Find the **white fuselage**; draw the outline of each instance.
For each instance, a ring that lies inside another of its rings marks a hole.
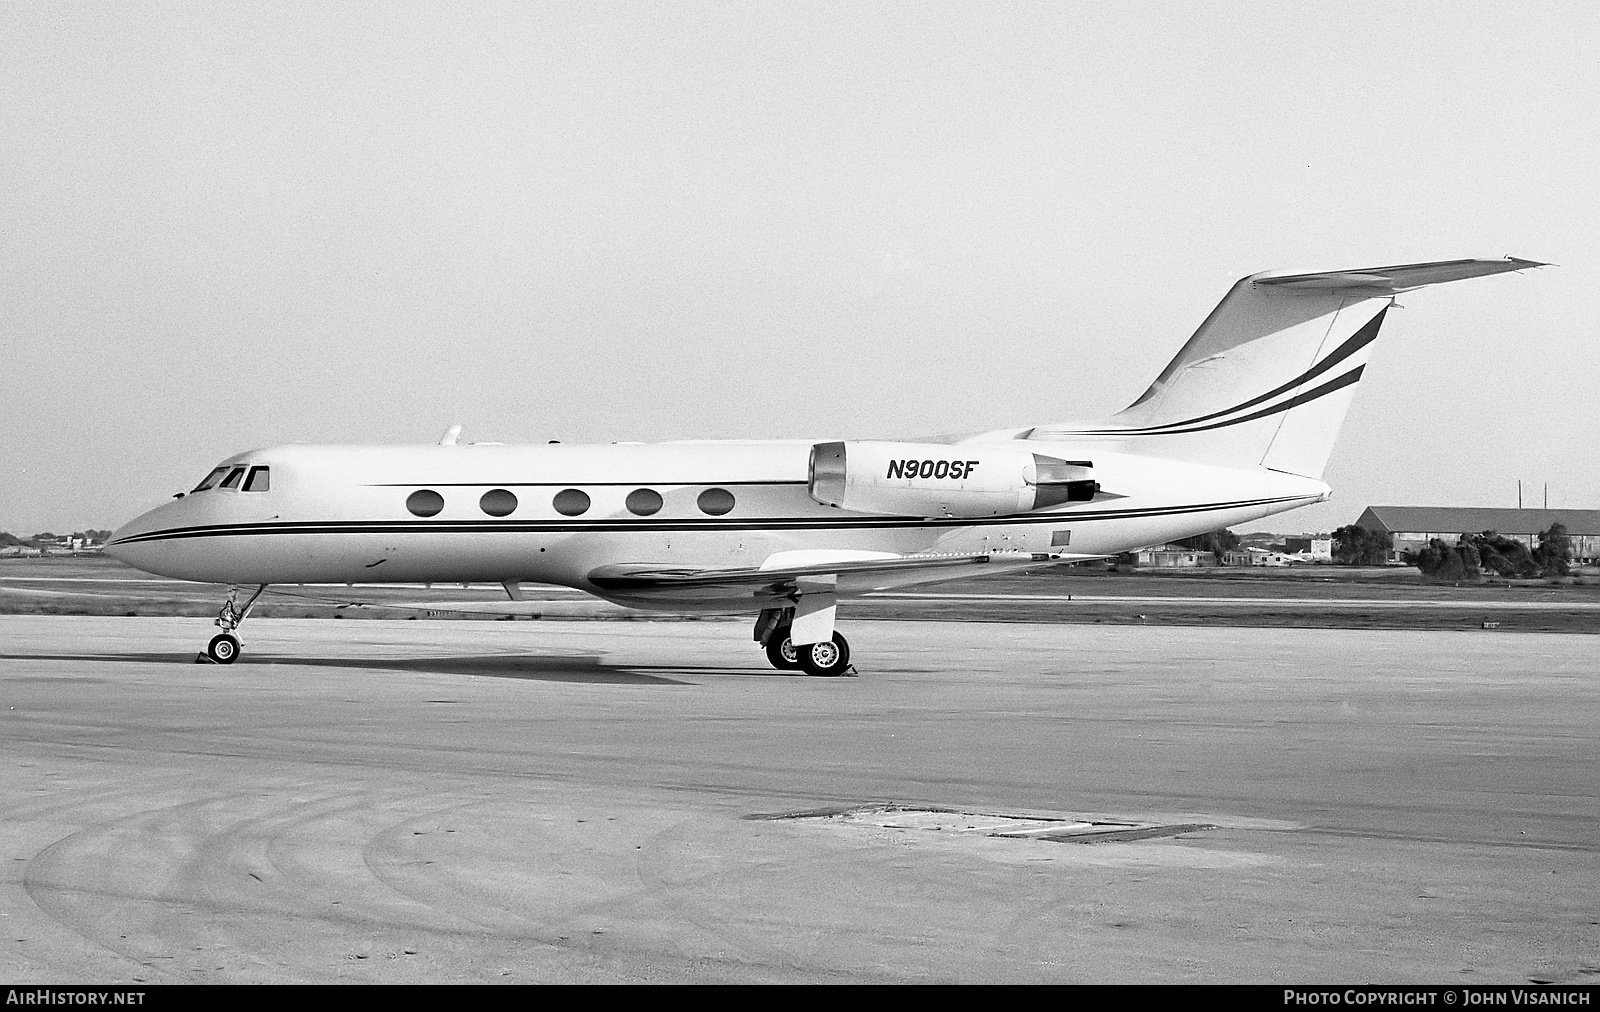
[[[690,569],[756,568],[776,553],[800,550],[866,551],[914,555],[975,554],[1069,558],[1105,556],[1245,522],[1328,498],[1328,487],[1320,481],[1258,468],[1220,467],[1129,453],[1112,441],[1028,441],[1033,452],[1091,461],[1103,492],[1094,499],[1022,514],[981,519],[861,514],[819,504],[808,492],[808,455],[816,440],[587,445],[283,446],[240,454],[223,463],[271,468],[266,491],[214,487],[175,499],[140,516],[115,534],[109,552],[139,569],[187,580],[237,584],[431,582],[543,583],[573,587],[629,604],[678,610],[749,610],[749,595],[676,602],[632,599],[598,588],[589,578],[600,567],[635,564]],[[840,581],[841,595],[979,574],[941,570],[857,575]]]

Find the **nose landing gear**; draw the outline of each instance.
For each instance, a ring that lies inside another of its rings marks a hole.
[[[220,664],[231,664],[237,656],[240,650],[240,641],[235,635],[229,632],[224,632],[213,637],[208,645],[204,655],[210,662]]]
[[[242,609],[237,606],[238,587],[233,588],[214,622],[223,631],[211,639],[205,651],[196,657],[196,663],[232,664],[237,658],[241,650],[241,642],[235,631],[248,616],[254,605],[269,585],[263,584],[258,587],[245,603]]]

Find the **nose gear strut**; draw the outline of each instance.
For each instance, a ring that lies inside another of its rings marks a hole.
[[[233,587],[228,598],[217,615],[215,624],[223,631],[211,639],[205,651],[196,656],[195,663],[232,664],[237,658],[241,649],[240,639],[234,632],[244,621],[269,585],[261,584],[240,609],[237,605],[238,587]]]

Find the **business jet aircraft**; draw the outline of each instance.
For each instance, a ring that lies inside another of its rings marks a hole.
[[[1544,265],[1510,258],[1461,260],[1320,273],[1266,272],[1239,280],[1151,386],[1130,407],[1102,422],[1045,424],[917,441],[705,441],[596,445],[460,445],[455,428],[436,446],[283,446],[241,453],[219,464],[189,493],[145,513],[116,532],[105,551],[142,571],[188,580],[234,584],[206,654],[220,664],[239,655],[238,628],[269,584],[498,582],[517,600],[523,583],[562,585],[631,607],[682,612],[756,613],[754,637],[775,667],[836,676],[849,664],[849,645],[835,627],[837,601],[857,595],[1011,569],[1107,557],[1326,500],[1332,492],[1320,477],[1387,310],[1399,293],[1434,284]],[[256,587],[241,609],[237,593]]]

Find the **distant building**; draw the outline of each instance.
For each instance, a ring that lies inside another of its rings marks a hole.
[[[1243,564],[1255,567],[1267,567],[1271,568],[1284,567],[1307,560],[1296,558],[1284,553],[1267,548],[1248,547],[1244,550],[1247,560]]]
[[[1196,550],[1169,544],[1156,547],[1143,549],[1131,554],[1135,555],[1134,564],[1141,567],[1168,568],[1194,568],[1215,566],[1215,558],[1212,552]]]
[[[1333,542],[1331,538],[1290,536],[1283,539],[1285,554],[1296,556],[1304,561],[1319,562],[1331,562]]]
[[[1538,536],[1555,524],[1563,524],[1567,529],[1575,561],[1588,562],[1600,560],[1600,510],[1480,508],[1370,506],[1356,522],[1357,526],[1392,535],[1394,560],[1402,559],[1406,553],[1419,551],[1435,538],[1454,545],[1463,534],[1480,534],[1491,531],[1534,548],[1538,543]]]

